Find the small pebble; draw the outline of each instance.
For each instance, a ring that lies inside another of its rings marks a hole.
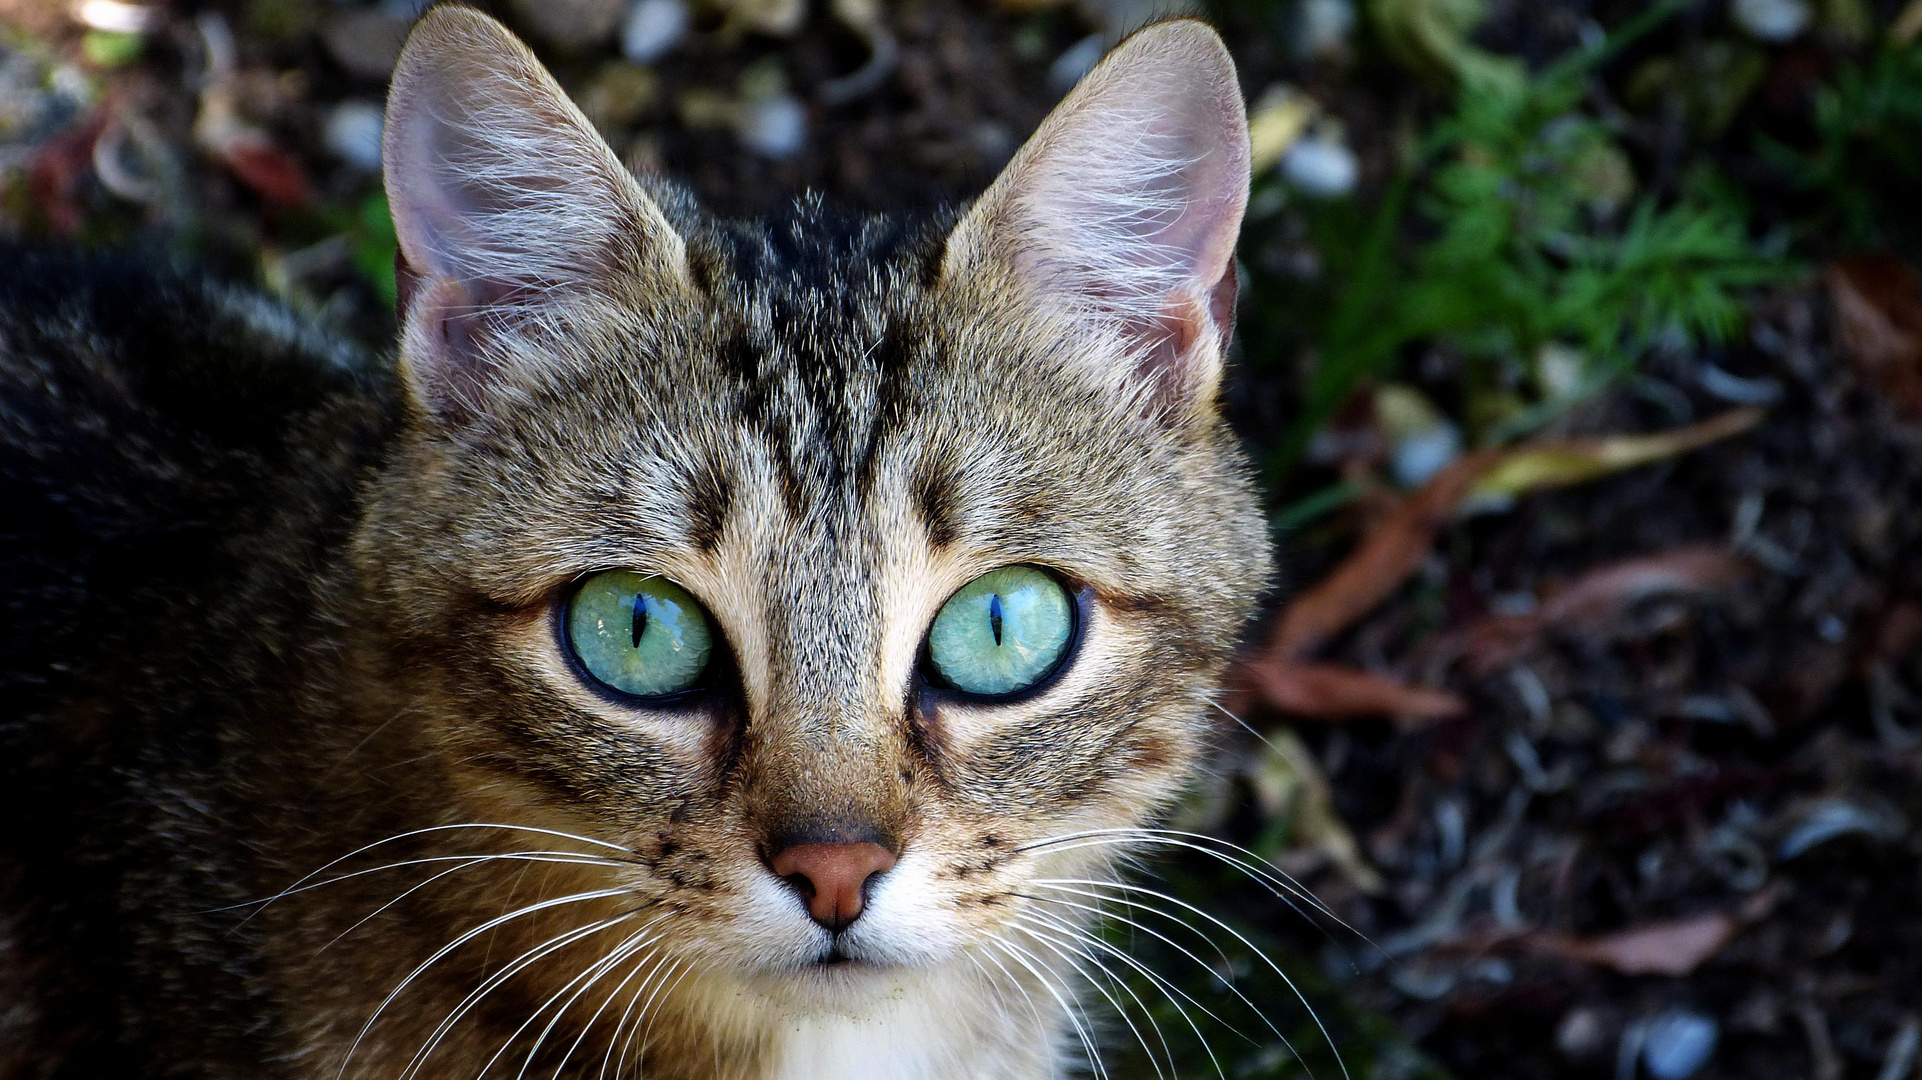
[[[1351,149],[1338,140],[1322,135],[1310,135],[1295,142],[1282,157],[1279,168],[1290,184],[1307,195],[1322,198],[1334,198],[1351,194],[1355,187],[1359,170],[1357,157]]]
[[[1058,91],[1064,91],[1073,86],[1097,64],[1106,51],[1101,35],[1090,35],[1067,48],[1050,65],[1048,79],[1051,86]]]
[[[1719,1027],[1713,1018],[1692,1011],[1676,1008],[1659,1014],[1648,1022],[1642,1053],[1644,1065],[1653,1080],[1684,1080],[1699,1071],[1712,1058],[1719,1039]]]
[[[791,156],[804,145],[806,129],[806,112],[802,104],[792,96],[783,95],[743,104],[738,122],[737,134],[744,146],[766,157],[779,159]]]
[[[380,169],[384,115],[380,106],[368,101],[349,99],[335,106],[325,121],[323,137],[328,150],[351,166],[369,172]]]
[[[1295,47],[1298,55],[1307,59],[1338,53],[1347,47],[1357,21],[1356,7],[1353,0],[1303,0],[1297,9],[1295,32]]]
[[[1735,22],[1751,35],[1763,41],[1780,42],[1789,40],[1800,34],[1810,23],[1812,16],[1810,5],[1804,0],[1731,0],[1730,13]]]
[[[1392,470],[1396,483],[1407,489],[1419,487],[1458,458],[1463,450],[1463,440],[1460,430],[1451,424],[1445,424],[1406,435],[1395,443],[1392,459]]]
[[[649,64],[670,52],[683,40],[689,27],[690,13],[685,0],[638,0],[629,10],[622,30],[621,45],[623,56],[636,64]]]
[[[1556,1028],[1555,1043],[1559,1052],[1570,1061],[1585,1062],[1598,1058],[1608,1046],[1607,1026],[1598,1010],[1588,1007],[1576,1007],[1567,1013]]]

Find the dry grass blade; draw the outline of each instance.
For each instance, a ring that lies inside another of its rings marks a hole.
[[[1765,413],[1756,407],[1733,410],[1689,426],[1651,434],[1540,442],[1517,448],[1479,476],[1466,496],[1473,501],[1502,501],[1534,491],[1580,483],[1615,472],[1672,457],[1746,431],[1760,422]]]

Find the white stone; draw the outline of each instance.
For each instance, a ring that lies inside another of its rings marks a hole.
[[[1648,1022],[1642,1056],[1645,1067],[1653,1080],[1685,1080],[1700,1070],[1713,1056],[1719,1037],[1719,1026],[1713,1018],[1678,1008],[1665,1011]]]
[[[1759,39],[1772,42],[1786,41],[1799,35],[1811,22],[1812,10],[1807,0],[1731,0],[1730,13],[1735,22],[1750,34]]]
[[[368,101],[351,99],[342,102],[331,111],[325,122],[323,136],[326,147],[343,161],[356,168],[371,172],[380,169],[384,114],[380,106]]]
[[[1296,141],[1283,155],[1280,164],[1281,173],[1289,183],[1305,194],[1326,199],[1351,194],[1357,182],[1359,169],[1357,157],[1351,149],[1338,140],[1322,135],[1310,135]]]
[[[744,103],[739,119],[737,133],[743,145],[764,156],[777,159],[789,157],[801,148],[805,140],[806,128],[806,110],[799,101],[788,95],[780,95],[761,100]]]
[[[637,64],[650,64],[673,50],[685,38],[690,22],[690,12],[684,0],[638,0],[629,10],[622,30],[621,47],[626,58]]]

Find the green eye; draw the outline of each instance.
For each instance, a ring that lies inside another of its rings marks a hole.
[[[971,581],[950,598],[935,618],[928,633],[928,658],[938,681],[955,690],[983,696],[1007,695],[1031,688],[1060,665],[1074,634],[1075,608],[1066,590],[1051,576],[1032,567],[1016,565],[994,570]]]
[[[621,693],[652,698],[686,690],[697,684],[710,659],[714,637],[708,614],[685,590],[658,576],[625,571],[607,571],[585,579],[569,602],[564,616],[568,644],[577,659],[596,680]]]

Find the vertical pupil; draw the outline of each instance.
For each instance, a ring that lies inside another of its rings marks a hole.
[[[648,613],[644,595],[637,594],[632,606],[631,641],[633,647],[638,648],[644,634],[648,621]]]
[[[992,634],[997,647],[1001,646],[1002,642],[1003,608],[1000,595],[996,593],[991,595],[988,615]]]

